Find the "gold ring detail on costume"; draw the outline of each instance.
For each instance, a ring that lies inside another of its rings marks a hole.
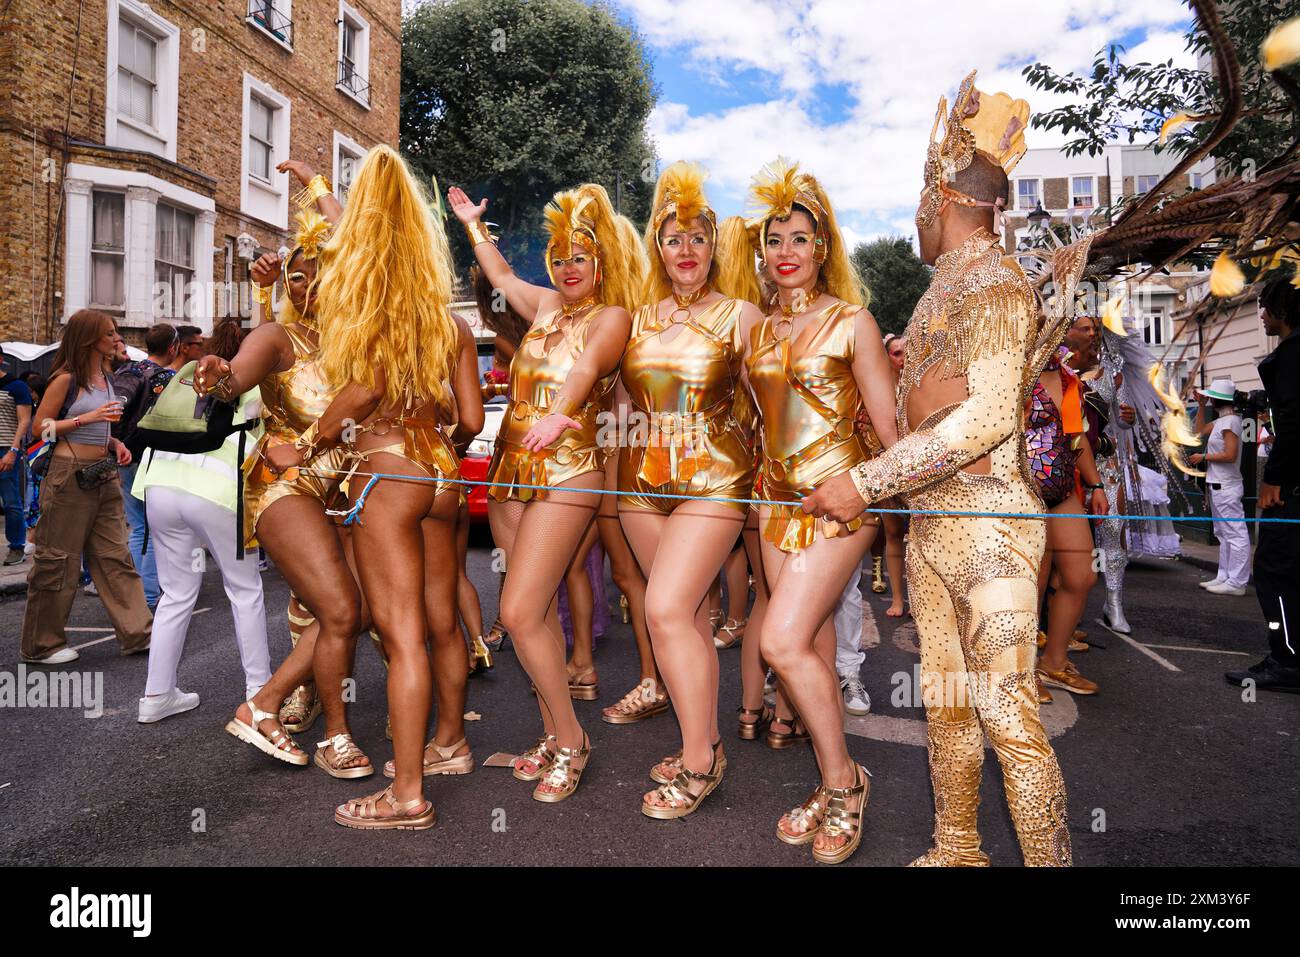
[[[842,418],[837,423],[835,429],[835,435],[841,440],[847,440],[854,434],[854,425],[852,421],[846,418]]]
[[[764,466],[765,473],[773,479],[777,481],[782,481],[786,476],[786,470],[784,464],[778,460],[768,460]]]
[[[568,465],[574,460],[574,453],[572,449],[564,444],[555,449],[553,456],[557,464],[562,465]]]

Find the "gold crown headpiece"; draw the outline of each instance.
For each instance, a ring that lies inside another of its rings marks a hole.
[[[708,173],[697,164],[679,161],[669,166],[661,176],[662,201],[653,214],[652,227],[657,239],[660,229],[669,216],[675,217],[680,230],[697,218],[703,217],[709,224],[713,242],[717,240],[717,221],[715,212],[708,204],[702,188]]]
[[[780,156],[776,161],[764,167],[751,182],[749,197],[750,211],[754,216],[747,224],[752,242],[756,242],[756,250],[762,255],[766,239],[767,224],[774,218],[784,220],[791,215],[796,205],[806,209],[814,221],[815,233],[813,259],[820,264],[824,262],[829,252],[830,239],[828,223],[828,213],[817,198],[817,182],[810,174],[800,172],[798,165]]]
[[[551,262],[553,253],[563,258],[571,257],[573,244],[584,246],[597,260],[597,266],[599,270],[600,245],[595,232],[595,220],[587,214],[587,209],[595,203],[594,198],[577,190],[567,190],[556,194],[544,211],[545,227],[550,237],[546,250],[546,269],[551,281],[555,284]]]
[[[972,71],[962,82],[949,113],[947,98],[940,96],[925,165],[925,185],[916,219],[919,228],[929,227],[945,200],[971,207],[1004,207],[1003,203],[978,200],[951,187],[957,173],[969,167],[976,152],[983,153],[1009,175],[1027,150],[1024,137],[1030,114],[1029,103],[1022,99],[1014,100],[1006,93],[984,94],[974,86],[976,71]],[[942,137],[936,138],[942,122],[944,127]]]

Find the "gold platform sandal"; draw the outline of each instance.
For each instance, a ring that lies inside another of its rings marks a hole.
[[[738,736],[744,740],[756,740],[767,731],[775,717],[774,710],[766,705],[758,709],[749,709],[742,707],[738,709]],[[750,717],[755,720],[747,721],[745,717]]]
[[[494,622],[488,634],[483,640],[488,649],[493,652],[499,652],[508,634],[499,617]]]
[[[554,759],[554,752],[550,746],[556,741],[555,737],[550,735],[544,735],[531,747],[520,754],[512,763],[512,773],[514,778],[521,781],[532,782],[542,777]],[[533,769],[529,770],[522,765],[534,765]]]
[[[322,712],[322,704],[313,682],[308,682],[295,688],[281,706],[279,713],[279,718],[286,731],[292,734],[303,733],[310,729]]]
[[[350,733],[337,733],[318,743],[314,758],[314,763],[333,777],[343,779],[356,779],[370,776],[375,772],[372,764],[351,764],[354,760],[367,757],[354,742]],[[333,749],[333,758],[326,756],[326,747]]]
[[[796,746],[811,741],[810,733],[805,729],[801,731],[796,729],[801,723],[798,715],[794,714],[788,719],[774,715],[765,734],[765,743],[770,749],[779,750]],[[775,727],[778,723],[784,725],[791,730],[785,731],[778,731]]]
[[[777,823],[776,832],[779,839],[789,845],[801,846],[814,840],[826,813],[827,797],[824,786],[818,786],[806,800],[782,817]],[[785,821],[802,824],[804,828],[796,833],[793,829],[788,830],[781,825]]]
[[[381,829],[424,830],[434,826],[437,816],[432,803],[422,797],[406,802],[398,802],[394,797],[391,785],[381,791],[362,798],[352,799],[336,808],[335,819],[337,824],[356,829]],[[392,811],[392,815],[383,816],[378,813],[379,801],[384,801]]]
[[[720,784],[726,767],[725,759],[721,753],[721,741],[714,746],[710,769],[707,773],[694,772],[681,765],[671,782],[662,784],[643,798],[641,812],[652,819],[671,820],[686,816],[694,812],[708,795]],[[651,804],[646,800],[656,794],[665,802],[671,802],[670,806],[662,807]],[[701,786],[699,791],[691,791],[693,785]]]
[[[855,763],[855,784],[846,788],[824,788],[826,799],[826,812],[817,831],[829,837],[847,837],[846,843],[833,850],[819,851],[814,845],[812,857],[820,863],[837,864],[847,860],[857,849],[862,836],[861,819],[869,798],[870,788],[870,773]],[[861,796],[856,810],[850,810],[850,804]]]
[[[595,668],[591,668],[569,677],[568,688],[571,699],[578,700],[596,700],[598,696],[598,681],[587,684],[582,683],[584,679],[596,676]]]
[[[461,747],[467,745],[467,740],[463,738],[459,741],[446,747],[438,745],[432,738],[426,745],[423,760],[422,776],[447,775],[459,775],[471,773],[474,769],[472,750],[458,756],[453,753]],[[395,761],[389,760],[384,764],[383,773],[386,778],[395,778]],[[437,756],[430,761],[430,750]]]
[[[613,724],[629,724],[644,720],[666,712],[669,706],[668,696],[653,678],[644,678],[615,704],[602,710],[602,721]]]
[[[664,785],[672,782],[678,772],[682,770],[682,750],[679,750],[670,755],[666,756],[652,768],[649,774],[650,778],[658,784]],[[719,771],[725,771],[727,764],[727,758],[721,752],[722,743],[720,738],[713,746],[714,753],[719,762]]]
[[[714,637],[715,647],[721,650],[739,646],[744,639],[745,629],[748,619],[727,619],[726,623],[719,628]]]
[[[584,732],[582,746],[575,748],[558,747],[552,761],[532,794],[533,799],[545,803],[558,803],[570,797],[576,791],[587,764],[592,749],[588,738]],[[542,791],[543,785],[559,789],[552,791]],[[575,763],[581,761],[581,766]]]
[[[297,766],[305,766],[309,763],[307,755],[281,727],[274,727],[268,736],[260,730],[260,724],[267,720],[278,720],[278,716],[269,712],[261,711],[250,700],[245,703],[251,712],[252,723],[248,724],[238,719],[238,713],[224,726],[227,732],[278,760]]]

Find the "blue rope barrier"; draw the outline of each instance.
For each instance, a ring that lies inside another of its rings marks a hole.
[[[1300,524],[1300,518],[1185,516],[1159,516],[1110,514],[1099,516],[1088,513],[1019,513],[975,511],[868,508],[863,511],[869,514],[892,514],[914,516],[988,518],[1045,519],[1054,518],[1113,519],[1127,521],[1218,522],[1252,524]],[[467,486],[503,487],[541,491],[560,491],[607,495],[628,494],[617,490],[579,488],[406,475],[393,473],[355,472],[299,466],[299,471],[324,475],[368,476],[369,480],[356,504],[347,512],[349,525],[378,479],[389,479],[403,481],[456,484]],[[638,497],[730,503],[765,506],[797,506],[799,502],[665,493],[637,492]]]

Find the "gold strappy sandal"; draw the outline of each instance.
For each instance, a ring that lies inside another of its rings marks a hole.
[[[489,671],[494,668],[494,662],[492,652],[482,636],[476,636],[471,643],[469,650],[469,674],[472,675]]]
[[[796,725],[800,722],[799,715],[793,714],[789,719],[774,715],[765,734],[765,742],[768,747],[777,750],[783,749],[810,742],[810,735],[806,728],[802,731],[796,731]],[[791,730],[781,731],[775,730],[773,726],[778,723],[785,725]]]
[[[813,856],[819,863],[834,864],[841,863],[856,851],[862,836],[861,819],[869,798],[870,788],[870,775],[864,768],[855,764],[855,784],[846,788],[824,788],[827,807],[818,832],[830,837],[847,837],[847,842],[836,850],[820,851],[814,846]],[[857,810],[850,810],[850,801],[862,795]]]
[[[322,703],[316,691],[314,682],[310,682],[310,691],[307,683],[299,686],[286,698],[279,711],[279,718],[286,731],[292,734],[302,733],[308,731],[322,712]]]
[[[488,649],[493,652],[498,652],[501,648],[508,634],[499,617],[494,622],[488,634],[483,640]]]
[[[545,803],[557,803],[568,798],[576,791],[592,750],[588,739],[584,733],[582,746],[575,748],[558,747],[553,760],[532,794],[533,799]],[[552,791],[542,791],[542,785],[559,789]],[[580,760],[581,766],[575,765]]]
[[[613,724],[628,724],[637,722],[667,712],[669,705],[668,697],[653,677],[644,679],[627,693],[615,705],[602,709],[602,721]]]
[[[372,764],[349,764],[356,759],[366,757],[363,751],[355,744],[350,733],[337,733],[318,743],[313,762],[333,777],[343,779],[353,779],[367,777],[375,772]],[[326,757],[326,747],[333,749],[333,758]]]
[[[224,727],[227,732],[242,740],[255,746],[260,750],[278,760],[298,766],[308,765],[307,755],[281,727],[273,728],[269,735],[262,733],[259,726],[264,720],[278,720],[277,715],[259,710],[251,700],[245,702],[252,716],[252,725],[240,721],[237,715]]]
[[[548,769],[554,758],[554,752],[550,746],[556,739],[550,735],[544,735],[531,747],[523,752],[512,762],[513,776],[518,780],[530,782],[539,779]],[[535,770],[525,771],[520,766],[525,763],[536,765]]]
[[[471,773],[474,769],[472,750],[457,756],[453,753],[468,742],[464,737],[460,741],[445,747],[439,745],[432,739],[427,743],[423,760],[422,776],[447,775],[458,775]],[[383,773],[386,778],[395,778],[395,761],[389,760],[384,764]],[[430,749],[437,755],[437,759],[430,761],[429,756]]]
[[[826,812],[827,798],[824,787],[818,786],[806,800],[794,808],[779,820],[776,829],[778,838],[788,844],[798,846],[812,842],[815,838]],[[782,821],[804,824],[804,829],[797,834],[782,827]]]
[[[721,650],[739,646],[744,638],[748,618],[741,619],[727,619],[726,623],[719,628],[714,637],[715,647]]]
[[[398,802],[393,795],[391,785],[381,791],[363,798],[353,799],[336,808],[335,819],[338,824],[357,829],[388,829],[421,830],[433,827],[437,818],[433,805],[423,797],[405,802]],[[394,814],[382,817],[378,811],[378,805],[381,800],[386,802]]]
[[[682,750],[679,750],[670,755],[666,756],[652,768],[649,774],[650,778],[658,784],[670,784],[682,767]],[[727,760],[725,754],[721,754],[721,739],[713,744],[714,753],[720,760],[719,770],[725,770],[727,766]]]
[[[682,765],[673,779],[645,795],[641,808],[643,814],[654,819],[669,820],[680,818],[694,812],[704,800],[721,782],[725,768],[725,760],[721,752],[721,741],[714,748],[710,770],[706,773],[694,772]],[[651,795],[657,795],[666,802],[671,802],[672,806],[662,807],[647,803]],[[697,792],[690,790],[692,783],[702,783],[702,789]]]
[[[775,711],[766,705],[759,709],[749,709],[742,707],[738,709],[738,736],[744,740],[756,740],[767,731],[775,717]],[[745,721],[745,717],[753,717],[754,721]]]
[[[582,683],[583,679],[597,675],[595,669],[590,668],[572,676],[568,681],[568,688],[571,699],[578,700],[596,700],[598,696],[598,681],[587,684]]]

